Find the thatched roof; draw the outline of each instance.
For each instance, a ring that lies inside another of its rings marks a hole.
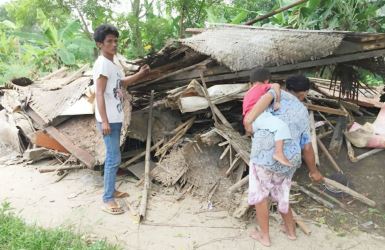
[[[207,29],[203,32],[197,35],[181,40],[181,43],[193,49],[198,52],[209,56],[228,67],[233,71],[247,70],[257,66],[275,66],[319,59],[334,54],[341,44],[344,39],[352,40],[360,38],[371,33],[365,33],[342,32],[326,31],[295,30],[283,29],[269,29],[244,26],[220,26]]]

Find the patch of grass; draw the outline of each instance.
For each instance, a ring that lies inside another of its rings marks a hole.
[[[90,250],[116,250],[120,249],[119,247],[110,245],[106,241],[102,240],[91,242],[86,241],[82,236],[74,233],[71,230],[63,228],[47,229],[33,225],[28,225],[19,217],[15,215],[9,203],[5,202],[0,205],[0,249],[37,249],[51,249],[60,250],[62,249],[81,250],[85,249]]]

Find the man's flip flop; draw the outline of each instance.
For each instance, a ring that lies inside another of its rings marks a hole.
[[[125,211],[120,207],[112,207],[102,206],[102,211],[103,211],[110,214],[115,215],[123,214]]]
[[[129,197],[129,194],[125,192],[115,191],[114,196],[114,198],[124,198]]]

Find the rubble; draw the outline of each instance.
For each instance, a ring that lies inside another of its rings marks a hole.
[[[378,73],[378,67],[383,61],[376,59],[385,55],[385,47],[367,47],[368,41],[384,40],[383,34],[325,31],[300,31],[281,29],[265,29],[252,27],[219,25],[192,37],[169,44],[155,55],[130,62],[120,55],[116,56],[116,63],[128,75],[139,69],[138,65],[146,63],[152,67],[150,75],[130,88],[124,103],[125,120],[120,141],[123,159],[121,167],[130,171],[143,183],[145,148],[149,116],[149,90],[156,90],[152,113],[151,145],[146,149],[151,155],[149,179],[168,187],[176,187],[179,201],[186,193],[199,197],[210,206],[225,206],[237,218],[244,216],[249,208],[246,201],[250,147],[250,138],[245,136],[242,124],[242,99],[249,86],[247,79],[251,69],[258,65],[267,66],[273,74],[273,80],[281,82],[291,73],[308,72],[315,75],[323,67],[339,64],[362,65]],[[103,138],[95,126],[93,88],[88,64],[73,72],[62,68],[30,84],[18,85],[12,82],[12,89],[4,89],[0,101],[3,108],[0,112],[0,146],[25,155],[27,160],[36,160],[42,157],[75,157],[79,163],[74,166],[62,165],[57,170],[66,171],[87,167],[93,169],[103,165],[105,156]],[[337,172],[343,172],[334,158],[339,154],[345,139],[349,158],[354,162],[385,149],[383,126],[385,108],[381,101],[382,89],[355,83],[354,96],[348,93],[346,83],[336,76],[333,80],[319,78],[310,78],[314,85],[305,104],[311,112],[312,140],[316,153],[317,166],[321,165],[319,154],[325,154]],[[347,206],[337,200],[332,200],[320,192],[316,194],[301,186],[300,190],[330,208]],[[327,183],[336,187],[371,206],[376,205],[373,201],[347,187],[327,179]],[[361,125],[354,123],[355,117],[378,111],[381,107],[381,113],[373,124]],[[355,157],[354,147],[380,148]],[[301,225],[307,233],[306,225]],[[328,144],[325,139],[331,136]]]

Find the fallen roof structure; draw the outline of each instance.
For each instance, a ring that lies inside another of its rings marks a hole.
[[[171,43],[154,55],[131,62],[118,55],[115,61],[128,76],[136,71],[141,64],[148,63],[152,69],[149,76],[129,88],[133,99],[126,98],[125,109],[126,117],[121,138],[122,168],[130,170],[140,179],[144,172],[142,160],[145,155],[144,143],[147,136],[147,122],[149,114],[149,90],[156,90],[152,116],[152,146],[148,150],[152,152],[155,163],[151,173],[153,179],[167,186],[176,186],[180,192],[180,198],[189,191],[207,199],[211,204],[214,199],[218,204],[230,204],[228,208],[238,217],[243,216],[249,209],[245,201],[250,145],[250,139],[242,135],[241,99],[248,88],[248,78],[251,69],[257,66],[267,66],[273,74],[273,80],[282,81],[290,74],[301,72],[320,72],[326,66],[344,65],[349,68],[361,67],[384,76],[385,34],[367,33],[256,28],[248,26],[218,25],[211,28],[200,30],[197,35]],[[7,112],[24,114],[33,126],[33,131],[26,124],[17,128],[29,135],[25,148],[30,149],[31,145],[43,147],[60,152],[60,157],[72,155],[85,166],[93,168],[104,164],[104,145],[100,134],[96,129],[93,115],[92,82],[88,68],[85,66],[71,74],[65,67],[27,86],[19,86],[16,79],[12,89],[5,89],[0,102]],[[341,170],[334,158],[340,151],[344,137],[349,138],[348,129],[353,123],[355,116],[371,115],[373,111],[365,108],[383,108],[380,99],[382,89],[373,89],[353,78],[351,83],[338,75],[333,80],[312,78],[314,84],[307,105],[310,111],[314,146],[319,164],[318,146],[337,171]],[[367,156],[354,156],[353,146],[346,140],[352,162]],[[329,145],[324,145],[326,136],[331,136]],[[359,198],[371,206],[376,203]],[[366,137],[371,137],[365,129]],[[354,90],[355,95],[349,95]]]

